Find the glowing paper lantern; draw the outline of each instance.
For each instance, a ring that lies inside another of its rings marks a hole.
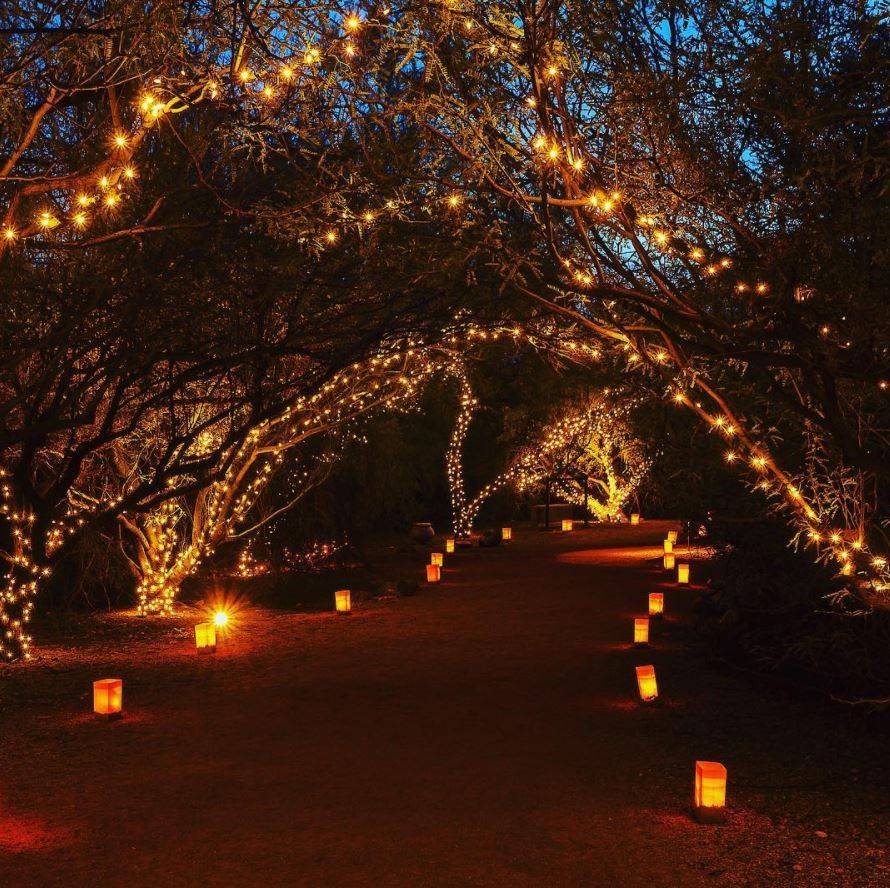
[[[667,539],[673,544],[677,543],[678,537],[678,531],[669,531],[667,535]]]
[[[664,540],[663,546],[665,555],[673,552],[673,541],[669,537]]]
[[[455,542],[454,538],[447,538],[445,544],[445,549],[446,553],[451,554],[455,552]]]
[[[677,563],[677,580],[678,584],[688,584],[690,579],[690,565],[687,563]]]
[[[640,513],[631,513],[631,524],[636,525],[640,524],[641,518]]]
[[[94,694],[93,708],[95,713],[106,718],[113,718],[121,716],[122,706],[122,680],[117,678],[97,680],[93,684]]]
[[[657,592],[649,593],[648,601],[650,617],[658,617],[663,614],[664,606],[664,598],[663,593]]]
[[[646,617],[642,618],[635,618],[634,623],[634,644],[639,645],[647,645],[649,642],[649,619]]]
[[[428,583],[438,583],[441,578],[441,570],[440,566],[432,564],[426,565],[426,578]]]
[[[654,666],[650,665],[643,665],[635,668],[641,702],[652,702],[656,700],[658,696],[658,692]]]
[[[663,562],[665,570],[673,570],[675,567],[675,556],[672,552],[671,554],[665,554],[663,557]]]
[[[435,552],[431,554],[431,559],[430,563],[437,566],[442,567],[444,563],[444,557],[443,553]]]
[[[195,625],[195,632],[196,648],[199,653],[215,653],[217,641],[216,632],[216,628],[213,623],[204,622]]]
[[[573,523],[572,519],[562,519],[562,531],[573,531]]]
[[[725,821],[725,812],[727,773],[725,766],[716,762],[696,761],[695,768],[694,808],[696,817],[700,822],[709,823],[718,823]]]
[[[502,527],[501,531],[501,535],[502,541],[506,542],[512,540],[512,527]]]
[[[349,589],[335,590],[335,609],[338,614],[349,614],[351,611],[351,593]]]

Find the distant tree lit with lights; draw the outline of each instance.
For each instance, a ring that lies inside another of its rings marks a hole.
[[[467,494],[464,481],[463,448],[471,419],[479,405],[465,371],[457,367],[453,372],[459,379],[459,405],[448,448],[446,464],[452,507],[454,534],[465,539],[470,535],[479,510],[496,492],[510,488],[522,493],[540,492],[547,483],[558,495],[591,511],[599,521],[619,520],[624,506],[644,479],[650,464],[642,441],[635,435],[629,417],[633,404],[594,396],[579,405],[568,406],[530,437],[510,460],[503,472],[487,483],[473,497]]]

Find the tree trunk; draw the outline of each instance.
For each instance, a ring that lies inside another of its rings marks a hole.
[[[549,477],[547,478],[545,490],[545,530],[549,531],[550,525],[550,513],[551,491],[551,481]]]

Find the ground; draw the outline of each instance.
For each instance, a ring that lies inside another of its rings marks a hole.
[[[112,618],[76,652],[50,645],[35,664],[9,669],[0,679],[0,886],[510,886],[887,885],[890,880],[887,854],[887,723],[723,670],[692,653],[683,641],[696,589],[678,589],[659,567],[660,542],[668,525],[650,522],[637,526],[547,534],[520,530],[511,546],[460,552],[448,558],[443,583],[412,596],[364,602],[350,617],[244,609],[214,658],[194,654],[189,614],[168,622]],[[730,813],[726,826],[699,826],[689,813],[695,759],[721,760],[728,768]],[[91,682],[108,675],[124,678],[124,719],[103,724],[90,714]],[[664,590],[668,617],[648,650],[630,647],[633,617],[644,612],[647,592]],[[653,708],[637,704],[633,665],[654,663],[663,700]]]

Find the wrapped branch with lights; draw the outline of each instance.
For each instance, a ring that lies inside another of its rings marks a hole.
[[[458,538],[466,539],[470,535],[475,514],[478,508],[472,510],[472,503],[479,499],[478,494],[475,500],[468,503],[463,470],[463,450],[466,437],[472,417],[478,405],[465,369],[461,364],[451,371],[458,381],[458,408],[446,453],[446,469],[451,503],[453,531]]]

